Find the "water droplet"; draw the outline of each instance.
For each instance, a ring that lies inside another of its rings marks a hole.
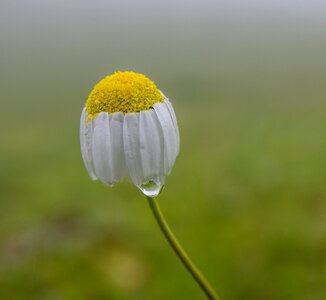
[[[159,185],[152,181],[149,181],[148,183],[140,185],[138,185],[138,187],[146,196],[151,197],[155,197],[159,195],[163,187],[162,185]]]

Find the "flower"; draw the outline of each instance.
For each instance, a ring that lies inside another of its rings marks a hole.
[[[90,93],[81,115],[80,126],[80,141],[83,160],[90,177],[94,180],[98,179],[107,186],[112,187],[116,182],[120,182],[126,177],[148,196],[153,197],[157,196],[165,182],[165,178],[170,172],[178,155],[180,142],[178,126],[173,108],[170,102],[149,78],[139,73],[118,71],[100,81]]]

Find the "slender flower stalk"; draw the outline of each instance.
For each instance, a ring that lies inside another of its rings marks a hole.
[[[206,295],[208,299],[213,300],[220,300],[220,299],[216,292],[205,277],[192,261],[187,254],[178,241],[170,228],[161,211],[156,198],[147,196],[147,200],[157,222],[162,232],[166,238],[173,250],[179,258],[195,280]]]

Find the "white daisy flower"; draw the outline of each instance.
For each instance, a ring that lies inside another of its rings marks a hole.
[[[80,135],[81,151],[84,163],[89,174],[93,181],[97,179],[111,188],[116,182],[120,182],[126,177],[148,196],[153,197],[157,196],[165,182],[165,177],[170,173],[179,152],[180,139],[176,117],[170,101],[158,89],[152,81],[140,73],[118,71],[100,81],[94,88],[90,94],[81,115],[80,126]]]

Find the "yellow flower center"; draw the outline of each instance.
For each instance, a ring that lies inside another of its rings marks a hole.
[[[123,71],[118,71],[113,74],[106,77],[97,83],[89,95],[86,104],[86,109],[88,114],[88,118],[91,119],[101,112],[109,112],[107,113],[121,112],[125,113],[132,112],[138,112],[144,110],[150,109],[155,103],[163,101],[163,97],[156,85],[148,78],[145,75],[133,72]]]

